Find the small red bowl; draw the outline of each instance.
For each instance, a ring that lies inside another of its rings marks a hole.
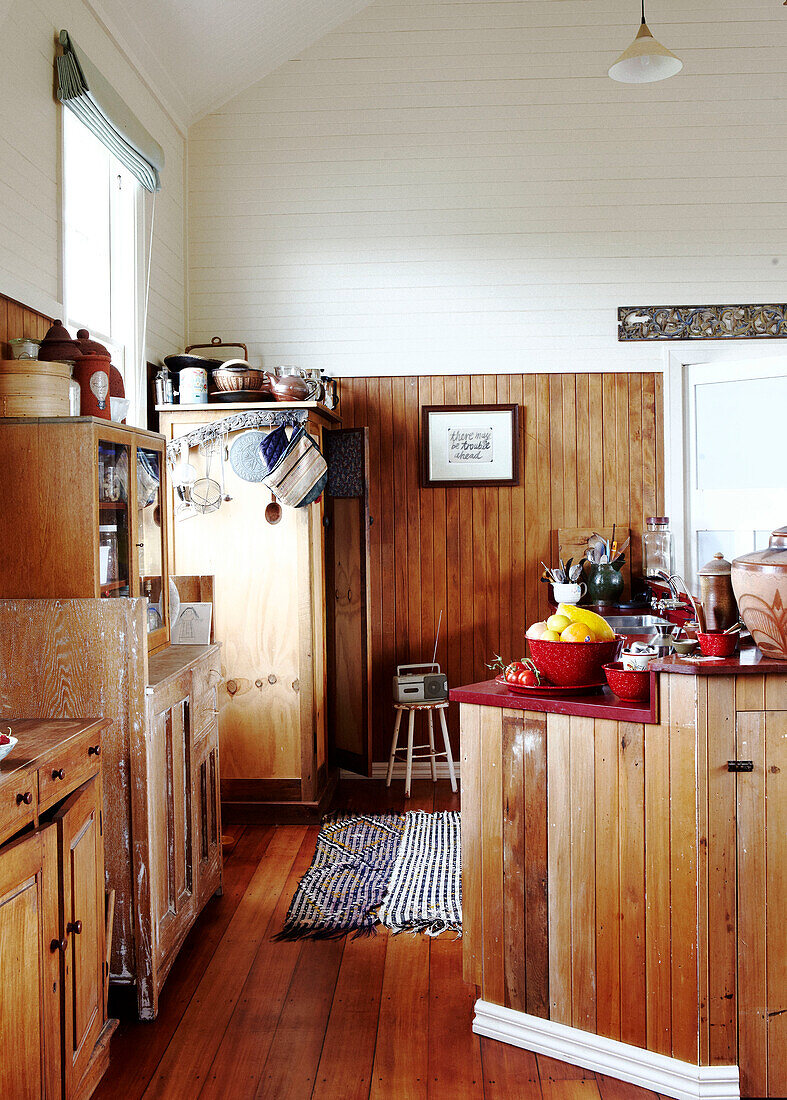
[[[701,652],[704,656],[727,657],[733,656],[737,649],[739,637],[738,633],[726,634],[718,632],[711,632],[705,633],[697,632]]]
[[[604,665],[604,672],[609,686],[613,693],[621,699],[629,701],[645,702],[649,699],[650,689],[650,670],[624,670],[621,661]]]
[[[528,643],[533,661],[540,674],[553,684],[561,686],[576,686],[603,683],[602,670],[604,665],[616,659],[623,645],[623,638],[616,635],[612,641],[592,642],[575,642],[545,641],[538,639],[529,639]]]

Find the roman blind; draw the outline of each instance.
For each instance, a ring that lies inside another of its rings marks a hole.
[[[164,152],[110,84],[77,47],[67,31],[61,30],[59,38],[63,53],[56,58],[57,96],[125,166],[146,190],[154,193],[160,189],[160,174],[164,165]]]

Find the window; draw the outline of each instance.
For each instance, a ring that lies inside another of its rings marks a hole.
[[[64,295],[65,323],[74,331],[82,326],[88,328],[93,338],[106,345],[112,354],[112,361],[124,377],[126,395],[132,402],[129,421],[135,420],[136,376],[139,360],[137,343],[138,289],[138,226],[141,215],[141,196],[138,182],[72,112],[64,110]]]
[[[784,465],[784,410],[787,405],[787,357],[765,358],[683,365],[682,371],[683,471],[683,498],[685,510],[683,561],[686,579],[696,591],[696,571],[720,550],[728,560],[753,549],[766,548],[771,531],[784,523],[787,512],[787,478]],[[672,500],[671,508],[679,513],[680,500]],[[673,410],[673,425],[677,419]]]

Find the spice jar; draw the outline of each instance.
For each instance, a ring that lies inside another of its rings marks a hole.
[[[697,573],[700,584],[701,600],[705,616],[707,631],[723,631],[737,623],[739,618],[738,607],[733,590],[731,576],[732,564],[723,557],[722,552],[717,552],[711,561],[705,564]]]

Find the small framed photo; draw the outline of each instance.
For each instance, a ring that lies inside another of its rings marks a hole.
[[[513,486],[519,484],[519,406],[515,404],[481,404],[457,406],[422,406],[421,445],[421,485],[426,488]]]
[[[187,645],[207,645],[210,641],[212,610],[213,606],[211,602],[200,602],[198,603],[182,603],[176,620],[171,627],[171,643]]]

